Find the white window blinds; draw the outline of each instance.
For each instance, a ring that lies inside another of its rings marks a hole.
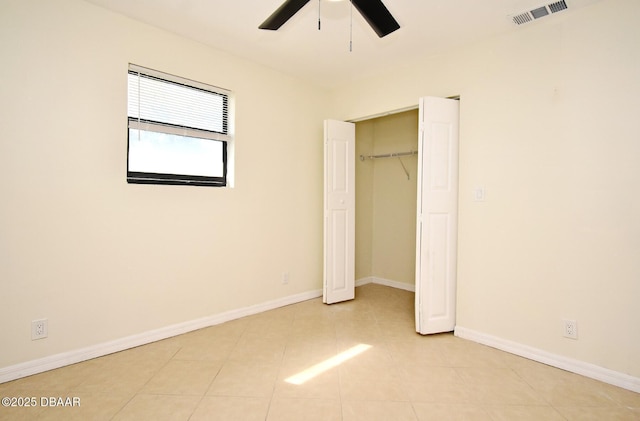
[[[130,128],[135,128],[173,134],[195,135],[206,138],[225,141],[229,140],[228,110],[229,96],[227,91],[211,86],[158,72],[130,64],[128,76],[128,114]]]

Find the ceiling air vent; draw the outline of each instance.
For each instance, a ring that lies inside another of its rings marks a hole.
[[[513,22],[517,25],[521,25],[532,21],[549,15],[555,13],[559,12],[568,8],[565,0],[561,0],[550,4],[541,6],[525,12],[510,16]]]
[[[564,0],[553,3],[547,6],[551,12],[552,13],[556,13],[563,10],[567,9],[568,6]]]

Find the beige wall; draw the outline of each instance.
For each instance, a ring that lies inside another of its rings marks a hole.
[[[322,121],[327,115],[328,94],[301,81],[76,0],[3,0],[0,4],[0,115],[2,134],[0,141],[0,328],[0,368],[280,298],[322,288]],[[126,184],[126,75],[129,62],[229,89],[237,94],[235,189]],[[37,341],[30,340],[30,321],[39,318],[49,318],[49,338]],[[282,272],[290,272],[289,285],[281,285]]]
[[[640,296],[640,208],[638,158],[640,154],[637,119],[640,108],[640,24],[640,2],[633,0],[605,0],[591,6],[560,14],[437,58],[417,60],[413,66],[397,69],[394,73],[341,88],[334,94],[334,110],[346,120],[413,105],[421,95],[443,96],[461,94],[458,308],[458,326],[627,374],[640,378],[640,308],[637,303]],[[561,318],[577,319],[580,338],[576,341],[561,337]],[[473,202],[473,191],[477,186],[486,188],[486,201]]]
[[[373,125],[370,120],[356,123],[356,161],[355,165],[356,197],[356,214],[355,221],[356,225],[355,234],[355,279],[359,280],[373,276],[373,259],[374,223],[373,217],[374,201],[374,162],[369,160],[359,161],[359,155],[369,155],[373,149],[374,139]]]
[[[362,161],[358,159],[356,164],[356,279],[372,276],[382,279],[415,285],[415,255],[417,176],[417,155],[400,158],[409,174],[408,179],[398,158],[388,158]],[[398,152],[417,151],[418,143],[418,110],[413,110],[356,123],[356,156],[378,155]]]

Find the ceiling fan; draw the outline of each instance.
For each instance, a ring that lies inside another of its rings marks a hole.
[[[351,2],[378,35],[381,38],[397,30],[401,27],[382,2],[381,0],[351,0]],[[259,29],[273,30],[277,30],[311,0],[286,0],[280,7],[259,26]]]

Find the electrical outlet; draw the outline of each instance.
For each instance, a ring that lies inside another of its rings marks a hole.
[[[37,320],[33,320],[31,324],[31,339],[34,340],[46,338],[48,335],[48,319],[41,319]]]
[[[563,319],[563,324],[564,328],[563,332],[563,336],[567,338],[574,339],[578,340],[577,322],[574,320]]]
[[[282,277],[282,284],[285,285],[289,283],[289,272],[283,272]]]

